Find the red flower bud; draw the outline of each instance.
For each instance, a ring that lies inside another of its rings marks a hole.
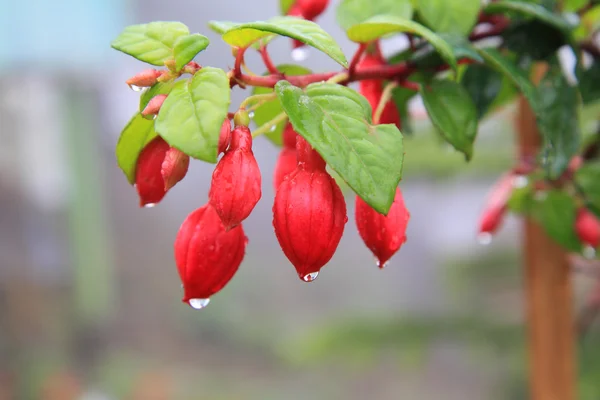
[[[225,153],[229,145],[231,137],[231,123],[229,119],[225,119],[222,125],[220,132],[219,140],[218,145],[218,154]]]
[[[163,178],[164,186],[164,190],[167,191],[173,187],[177,183],[184,178],[187,173],[190,161],[190,157],[176,148],[170,148],[166,153],[161,168],[161,174]]]
[[[298,162],[297,169],[282,182],[277,190],[273,208],[274,215],[273,224],[276,236],[284,253],[294,266],[300,278],[305,281],[311,281],[315,279],[319,271],[332,257],[343,234],[344,226],[347,221],[345,201],[341,191],[334,179],[326,172],[325,163],[321,157],[302,137],[298,136],[297,141]]]
[[[274,172],[274,188],[277,189],[285,177],[294,171],[295,171],[297,165],[296,148],[296,140],[297,134],[292,125],[288,121],[283,132],[283,147],[279,155]]]
[[[304,18],[308,20],[313,21],[317,17],[324,12],[330,0],[297,0],[295,4],[301,11]]]
[[[364,80],[359,83],[359,91],[368,101],[371,106],[373,114],[373,118],[375,119],[375,114],[383,93],[384,89],[382,80]],[[389,100],[385,105],[379,118],[379,121],[373,121],[380,124],[394,124],[401,130],[401,122],[399,113],[393,101]],[[357,71],[360,71],[364,67],[370,67],[386,65],[385,61],[378,53],[370,54],[367,53],[357,65]]]
[[[400,248],[406,240],[406,230],[410,215],[404,203],[401,191],[397,187],[395,198],[389,211],[387,216],[379,213],[372,208],[358,196],[356,196],[356,202],[355,219],[359,233],[365,244],[373,253],[377,259],[379,268],[383,268],[387,262]]]
[[[137,90],[143,87],[148,87],[152,86],[157,83],[157,79],[162,75],[162,71],[154,69],[147,69],[127,80],[126,82],[132,89]]]
[[[484,210],[480,218],[479,227],[479,235],[489,235],[495,233],[502,223],[507,207],[507,203],[510,198],[514,187],[513,184],[515,177],[514,173],[507,173],[500,178],[495,184],[489,194],[484,207]]]
[[[208,204],[190,213],[182,224],[176,237],[174,245],[175,260],[184,291],[183,302],[187,303],[194,308],[202,308],[207,304],[210,297],[222,289],[231,279],[239,267],[244,256],[247,241],[241,224],[230,230],[226,230],[213,207]]]
[[[226,153],[219,161],[213,173],[209,195],[210,203],[215,209],[227,229],[233,228],[247,218],[261,197],[261,176],[259,168],[252,151],[252,137],[249,129],[244,126],[236,126],[232,133],[230,146]]]
[[[158,136],[145,146],[138,158],[136,168],[136,178],[135,183],[140,199],[140,206],[150,207],[162,200],[168,190],[183,178],[187,172],[189,161],[189,157],[177,149],[170,147],[166,141]]]
[[[580,208],[578,212],[575,224],[575,229],[579,238],[583,243],[597,249],[600,244],[600,222],[594,214],[585,208]]]
[[[283,143],[284,148],[294,149],[295,151],[296,145],[296,141],[297,133],[294,129],[292,125],[288,122],[285,127],[282,135]]]
[[[144,109],[141,113],[141,114],[145,116],[158,114],[159,111],[162,105],[167,97],[167,95],[163,94],[159,94],[161,95],[154,96],[148,103]]]

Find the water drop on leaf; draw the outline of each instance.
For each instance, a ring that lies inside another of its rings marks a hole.
[[[194,298],[196,299],[190,299],[188,303],[193,308],[197,310],[200,310],[204,308],[209,304],[210,300],[209,298],[202,299],[198,298]]]
[[[270,132],[274,132],[276,130],[277,126],[275,125],[273,125],[269,130]]]

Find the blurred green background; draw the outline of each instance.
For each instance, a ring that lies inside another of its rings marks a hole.
[[[279,12],[276,0],[236,1],[76,0],[0,0],[0,299],[0,399],[89,400],[130,399],[142,400],[179,399],[461,399],[526,399],[526,358],[518,220],[510,217],[490,246],[478,245],[476,238],[477,219],[488,189],[513,160],[513,108],[507,105],[481,124],[474,160],[470,163],[441,142],[429,124],[418,101],[413,104],[413,133],[407,137],[405,171],[401,186],[411,214],[407,243],[386,269],[380,271],[357,234],[353,219],[354,197],[347,195],[349,223],[336,255],[313,284],[302,283],[278,247],[271,225],[272,189],[270,183],[278,150],[266,140],[257,140],[255,150],[264,178],[263,198],[244,226],[250,241],[244,263],[230,284],[201,312],[184,305],[172,253],[172,241],[185,215],[205,203],[212,166],[194,161],[187,176],[155,209],[138,209],[136,195],[116,166],[113,149],[120,131],[137,107],[137,96],[123,82],[145,66],[110,49],[109,43],[126,24],[176,19],[209,36],[213,42],[197,61],[227,69],[233,64],[229,48],[205,27],[209,19],[247,21],[267,18]],[[580,342],[580,399],[600,399],[600,331],[592,327]],[[575,276],[579,310],[600,270],[595,264]],[[335,24],[333,7],[319,20],[349,54],[354,49]],[[277,63],[291,63],[289,41],[279,39],[272,44],[271,53]],[[312,51],[307,63],[314,71],[337,68],[327,57]],[[584,131],[594,131],[598,109],[586,110]],[[387,40],[383,50],[390,55],[406,44]],[[247,62],[252,70],[262,72],[259,57],[252,55]],[[234,93],[232,107],[244,98],[242,92]]]

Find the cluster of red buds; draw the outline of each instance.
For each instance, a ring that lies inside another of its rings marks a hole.
[[[235,113],[233,130],[229,117],[222,123],[217,152],[222,155],[213,172],[207,203],[190,214],[181,225],[174,244],[175,258],[184,292],[183,301],[196,309],[205,307],[211,297],[228,283],[240,266],[248,242],[241,223],[249,216],[261,197],[262,177],[252,150],[253,140],[248,124],[248,114],[241,110]],[[284,254],[294,266],[299,277],[306,282],[314,281],[323,266],[329,262],[337,248],[348,220],[346,204],[343,193],[333,177],[327,172],[326,163],[319,153],[287,122],[283,134],[283,144],[272,181],[276,190],[273,208],[273,226],[278,241]],[[167,191],[184,177],[188,169],[190,158],[158,136],[144,147],[137,160],[135,182],[142,206],[154,205],[163,199]],[[377,259],[377,264],[382,268],[406,240],[406,231],[409,215],[399,189],[387,216],[378,213],[360,198],[356,197],[356,224],[361,237]],[[146,72],[131,79],[128,84],[144,87],[155,83],[160,74]],[[149,101],[142,115],[157,115],[167,95],[157,95]]]

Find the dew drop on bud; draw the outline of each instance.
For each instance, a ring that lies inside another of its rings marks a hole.
[[[385,268],[389,265],[389,261],[382,264],[381,264],[379,259],[376,257],[374,258],[376,266],[381,269]]]
[[[130,85],[130,88],[135,92],[139,92],[143,90],[143,88],[135,85]]]
[[[308,274],[303,277],[302,280],[306,282],[311,282],[315,280],[318,277],[319,273],[320,272],[315,272]]]
[[[275,125],[273,125],[269,130],[271,131],[269,132],[274,132],[276,130],[277,126]]]
[[[479,234],[478,233],[477,240],[481,245],[487,245],[491,244],[492,240],[492,234],[488,232],[483,232]]]
[[[250,111],[248,114],[248,117],[251,119],[253,119],[255,115],[254,111]]]
[[[583,256],[587,259],[594,259],[596,256],[596,250],[591,246],[588,245],[583,248]]]
[[[522,175],[518,175],[520,176],[516,176],[513,180],[513,187],[518,189],[523,188],[525,188],[528,184],[529,182],[527,177]]]
[[[152,119],[155,120],[157,119],[158,114],[153,114]]]
[[[143,206],[146,208],[152,208],[156,206],[156,203],[148,203]]]
[[[190,299],[188,303],[193,308],[197,310],[200,310],[204,308],[209,304],[210,300],[210,298],[200,299],[202,298],[193,298],[195,299]]]
[[[303,46],[292,50],[291,55],[293,60],[297,62],[301,62],[306,60],[307,59],[309,54],[308,49]]]

